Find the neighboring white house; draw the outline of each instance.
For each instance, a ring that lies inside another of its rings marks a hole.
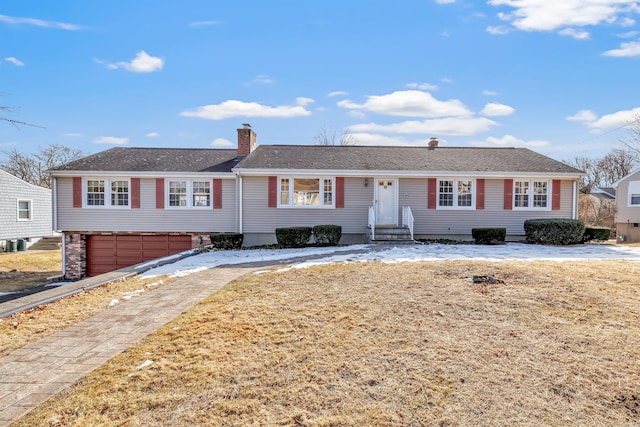
[[[52,190],[31,184],[12,175],[0,169],[0,244],[4,250],[7,246],[7,241],[14,241],[15,246],[19,240],[23,240],[27,247],[31,241],[53,234],[52,207]]]

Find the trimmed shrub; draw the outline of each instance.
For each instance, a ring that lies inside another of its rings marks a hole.
[[[506,228],[472,228],[472,236],[474,239],[476,244],[490,244],[494,241],[500,242],[504,242],[506,237]]]
[[[312,227],[291,227],[287,228],[277,228],[275,232],[278,244],[281,248],[298,248],[305,247],[311,236],[312,232]]]
[[[586,227],[585,230],[582,241],[584,242],[597,241],[607,241],[611,234],[611,229],[607,228],[593,227]]]
[[[314,238],[317,245],[324,246],[333,246],[337,245],[340,240],[342,233],[342,227],[338,225],[315,225],[313,229]]]
[[[527,242],[534,243],[557,245],[566,245],[582,243],[582,239],[585,229],[584,223],[580,220],[565,219],[559,218],[553,219],[532,219],[524,221],[524,228]]]
[[[239,233],[215,233],[210,235],[211,243],[214,248],[227,250],[232,249],[240,249],[242,245],[243,241],[243,234]]]

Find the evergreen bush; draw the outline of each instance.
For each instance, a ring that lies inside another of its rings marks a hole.
[[[506,228],[472,228],[472,236],[474,239],[476,244],[490,244],[494,241],[500,242],[504,242],[506,237]]]
[[[239,233],[214,233],[210,235],[211,244],[214,248],[227,250],[232,249],[239,249],[242,247],[243,239],[243,234]]]
[[[312,227],[308,227],[299,227],[277,228],[275,232],[278,244],[281,248],[298,248],[305,247],[311,236],[312,232]]]
[[[338,225],[315,225],[313,229],[314,238],[317,245],[324,246],[333,246],[338,245],[342,234],[342,227]]]
[[[557,218],[551,219],[532,219],[524,221],[524,228],[527,242],[534,243],[557,245],[566,245],[582,243],[582,239],[585,231],[585,224],[580,220]]]

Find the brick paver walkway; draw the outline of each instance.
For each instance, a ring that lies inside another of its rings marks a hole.
[[[62,331],[19,349],[0,359],[0,426],[6,426],[22,417],[43,402],[74,383],[90,372],[181,314],[195,304],[218,290],[232,280],[257,269],[257,267],[214,268],[180,279],[172,283],[119,304]]]

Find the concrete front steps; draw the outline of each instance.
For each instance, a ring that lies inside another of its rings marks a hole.
[[[30,250],[56,250],[60,249],[62,244],[61,240],[61,236],[48,236],[42,238],[37,242],[27,248]]]
[[[377,226],[375,229],[374,239],[371,239],[371,234],[369,230],[368,241],[373,244],[402,245],[411,245],[415,243],[415,240],[411,238],[411,234],[408,227],[400,226]]]

